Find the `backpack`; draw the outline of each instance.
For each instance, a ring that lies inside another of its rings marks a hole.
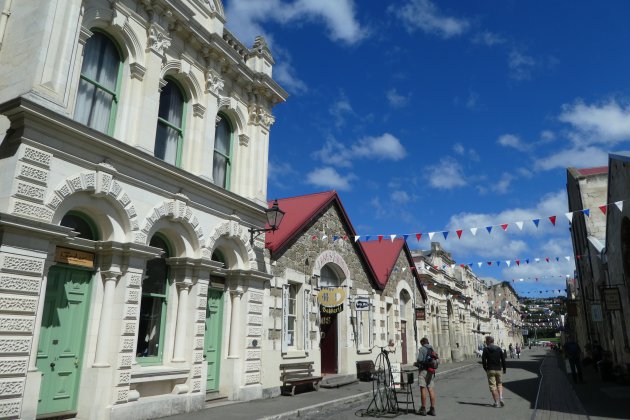
[[[425,358],[423,362],[424,367],[428,372],[433,373],[435,372],[438,367],[439,363],[439,359],[438,355],[433,348],[427,348],[427,353]]]

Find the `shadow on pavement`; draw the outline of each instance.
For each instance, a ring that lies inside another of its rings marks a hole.
[[[459,404],[466,405],[470,405],[486,407],[493,407],[493,404],[487,403],[482,403],[468,402],[458,401]]]

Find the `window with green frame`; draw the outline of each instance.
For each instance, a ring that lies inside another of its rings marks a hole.
[[[231,169],[232,159],[231,155],[233,139],[233,129],[231,124],[225,115],[219,113],[215,131],[215,136],[213,160],[213,179],[215,184],[226,189],[230,188]]]
[[[169,272],[166,260],[170,255],[169,246],[165,238],[156,233],[151,240],[149,245],[161,249],[165,252],[159,257],[147,261],[146,270],[142,286],[142,290],[136,356],[138,363],[146,365],[155,364],[160,364],[162,361],[167,299],[168,278]]]
[[[80,212],[76,211],[70,211],[64,215],[60,223],[61,226],[72,228],[76,232],[78,233],[77,237],[94,241],[99,239],[97,228],[92,219]]]
[[[105,34],[95,30],[93,34],[88,40],[85,45],[74,117],[75,120],[101,132],[112,135],[114,130],[122,70],[122,55],[117,45]]]
[[[161,89],[154,153],[155,156],[175,166],[180,166],[183,146],[185,114],[186,112],[186,99],[181,89],[173,79],[166,78],[166,85]]]

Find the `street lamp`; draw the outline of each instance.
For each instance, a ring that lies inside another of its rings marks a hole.
[[[254,245],[253,244],[254,239],[264,232],[274,231],[278,229],[281,222],[285,214],[286,213],[279,208],[277,199],[275,199],[272,205],[272,207],[265,210],[267,220],[267,224],[270,228],[264,228],[260,229],[252,228],[249,229],[250,237],[250,244]]]

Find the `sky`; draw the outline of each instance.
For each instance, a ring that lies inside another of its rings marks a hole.
[[[259,34],[265,36],[274,57],[273,78],[290,93],[288,100],[272,109],[276,120],[270,131],[268,198],[274,199],[336,189],[360,239],[408,235],[410,249],[429,249],[431,240],[440,242],[459,264],[471,264],[476,275],[510,282],[522,296],[549,296],[564,292],[566,275],[574,275],[574,260],[567,216],[566,167],[584,168],[607,165],[608,153],[630,150],[630,2],[488,0],[484,2],[423,0],[224,0],[228,28],[248,47]],[[589,217],[604,217],[599,209],[592,209]],[[557,215],[555,226],[548,218]]]

